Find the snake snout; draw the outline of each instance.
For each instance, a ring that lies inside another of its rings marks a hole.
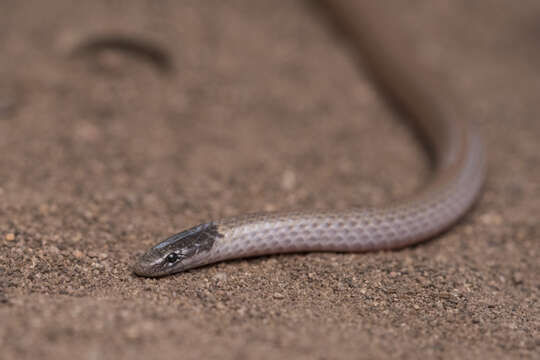
[[[148,266],[140,261],[139,259],[135,264],[132,265],[132,272],[139,276],[149,276],[147,270]]]
[[[138,258],[138,260],[132,265],[132,270],[136,275],[141,276],[148,277],[155,276],[156,260],[154,256],[148,252]]]

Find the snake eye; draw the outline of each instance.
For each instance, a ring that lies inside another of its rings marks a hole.
[[[166,259],[169,263],[173,263],[177,261],[178,260],[178,256],[177,254],[173,252],[173,253],[168,254],[166,258]]]

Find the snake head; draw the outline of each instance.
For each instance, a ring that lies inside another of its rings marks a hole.
[[[174,235],[161,242],[150,249],[140,257],[134,265],[133,270],[136,275],[147,277],[158,277],[172,274],[205,264],[206,254],[213,246],[216,239],[223,236],[219,233],[217,225],[210,223],[206,223],[194,227]]]

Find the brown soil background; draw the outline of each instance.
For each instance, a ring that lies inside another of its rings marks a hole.
[[[387,106],[340,36],[330,29],[321,11],[309,1],[104,1],[80,2],[54,0],[0,2],[0,355],[1,359],[140,359],[157,358],[206,359],[279,358],[320,359],[395,358],[539,358],[540,354],[540,144],[540,2],[532,0],[513,2],[503,0],[387,2],[388,10],[411,40],[411,53],[445,85],[433,88],[433,95],[450,100],[479,125],[489,147],[489,175],[483,196],[471,213],[451,231],[429,242],[402,251],[367,254],[318,254],[275,256],[224,263],[157,280],[133,277],[128,267],[143,250],[169,234],[208,219],[254,211],[304,207],[327,208],[380,204],[410,193],[422,185],[429,173],[426,157],[400,118]],[[98,36],[113,34],[154,41],[170,55],[172,70],[162,72],[153,61],[116,49],[73,55],[71,50]]]

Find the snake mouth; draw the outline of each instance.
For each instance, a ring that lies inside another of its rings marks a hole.
[[[137,262],[137,263],[133,265],[131,269],[133,273],[139,277],[154,278],[161,277],[167,275],[171,274],[170,273],[166,271],[154,270],[153,268],[141,263]]]

